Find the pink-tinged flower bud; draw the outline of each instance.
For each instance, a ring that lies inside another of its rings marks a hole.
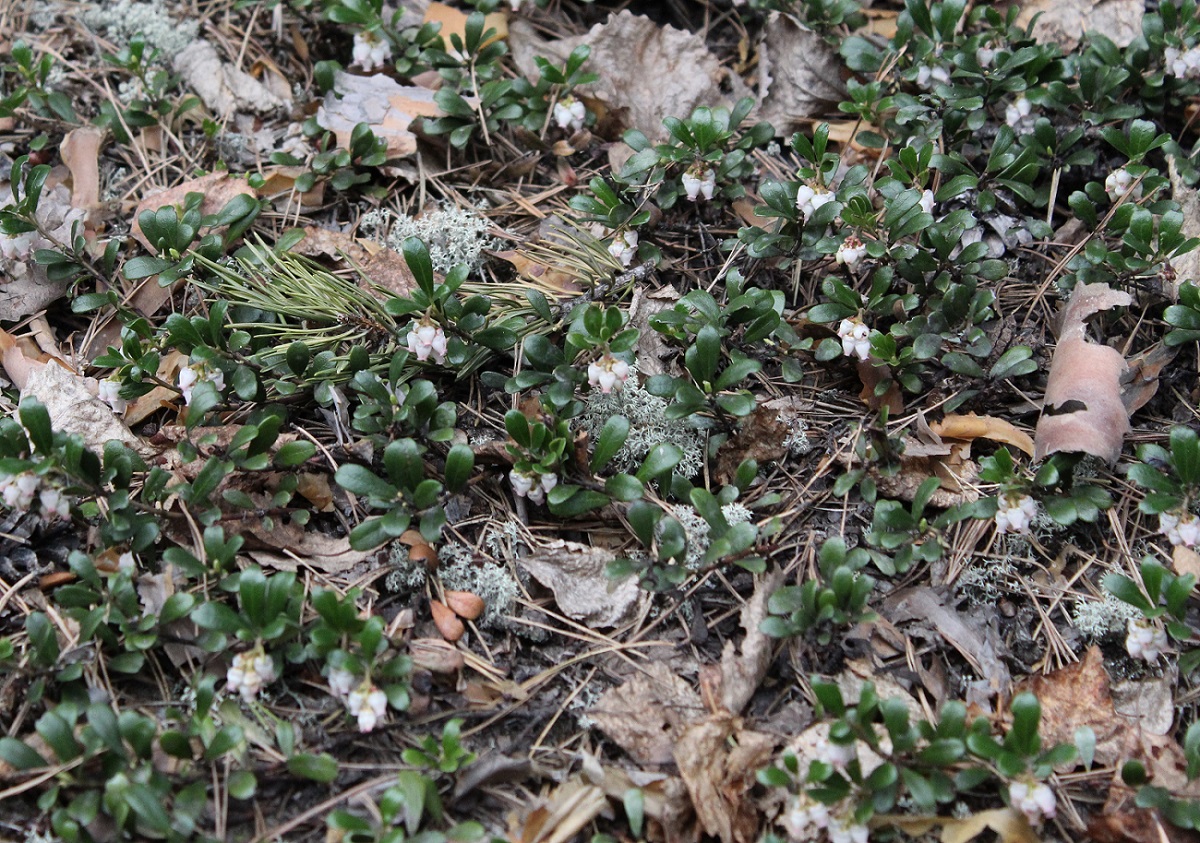
[[[588,369],[589,385],[600,390],[604,394],[609,394],[614,390],[621,390],[628,377],[630,369],[629,364],[606,353],[600,359],[589,364]]]
[[[1008,495],[1001,498],[999,507],[994,517],[998,533],[1027,533],[1038,511],[1036,500],[1026,495]]]
[[[609,253],[624,266],[629,266],[636,255],[639,239],[638,233],[632,229],[617,233],[608,249]]]
[[[857,358],[864,361],[870,357],[870,328],[860,319],[856,317],[843,319],[839,326],[838,335],[841,340],[844,356]]]
[[[1126,651],[1131,658],[1142,659],[1148,662],[1154,662],[1167,650],[1169,643],[1166,631],[1156,622],[1143,617],[1130,619],[1127,626],[1127,636],[1125,642]]]
[[[387,698],[385,693],[374,685],[365,682],[356,689],[349,693],[347,700],[347,706],[351,715],[357,718],[359,730],[363,733],[370,733],[381,720],[386,716],[387,704]]]
[[[553,108],[553,115],[555,122],[561,130],[566,131],[576,132],[583,128],[586,119],[587,111],[585,105],[580,101],[568,95],[556,102]]]
[[[237,692],[248,702],[252,701],[263,687],[275,681],[277,677],[273,660],[262,652],[261,646],[256,649],[235,655],[227,672],[226,691]]]
[[[806,222],[810,219],[813,214],[822,206],[835,199],[834,194],[823,188],[814,187],[803,183],[799,188],[797,194],[797,207]]]
[[[421,322],[414,323],[406,337],[408,349],[421,363],[433,357],[434,362],[440,365],[444,363],[448,346],[446,336],[442,327],[425,318]]]
[[[392,56],[391,46],[387,39],[376,32],[365,30],[355,34],[352,54],[353,58],[353,63],[361,67],[365,71],[370,72],[376,68],[385,66]]]
[[[112,408],[115,414],[122,415],[126,410],[128,406],[128,402],[119,395],[121,384],[117,381],[106,379],[98,382],[98,397]]]
[[[712,200],[715,191],[716,181],[715,171],[710,167],[700,164],[695,164],[683,174],[681,181],[688,199],[694,202],[701,196],[707,200]]]
[[[855,235],[849,235],[839,247],[835,257],[837,263],[845,265],[849,268],[853,268],[866,255],[866,248],[862,241]]]
[[[1009,799],[1012,807],[1022,812],[1026,817],[1031,825],[1040,826],[1045,819],[1052,819],[1056,814],[1056,800],[1053,792],[1047,784],[1030,780],[1026,782],[1021,781],[1009,783]]]

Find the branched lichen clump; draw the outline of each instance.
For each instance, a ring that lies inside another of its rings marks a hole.
[[[476,552],[462,543],[450,541],[443,544],[438,550],[439,563],[437,575],[445,589],[472,592],[485,602],[485,611],[478,621],[485,626],[502,625],[503,619],[511,613],[513,605],[519,594],[519,585],[514,577],[505,566],[489,561],[478,562]],[[392,550],[392,562],[397,566],[384,583],[389,590],[400,592],[411,591],[422,586],[427,576],[425,565],[408,560],[406,547],[398,545]]]
[[[487,235],[488,221],[477,213],[454,207],[447,207],[416,217],[395,214],[385,209],[370,212],[361,217],[360,226],[364,233],[381,244],[399,252],[406,238],[416,237],[422,240],[428,248],[434,272],[445,274],[459,264],[465,264],[474,271],[482,262],[482,251],[495,245],[495,240]]]
[[[635,472],[645,458],[655,446],[668,442],[677,445],[684,453],[675,471],[682,477],[693,477],[702,470],[704,457],[703,440],[700,433],[679,420],[665,418],[667,402],[645,390],[637,381],[636,374],[632,369],[623,388],[605,395],[596,389],[589,393],[586,408],[580,422],[594,440],[609,418],[615,415],[624,415],[630,423],[628,436],[623,446],[613,459],[612,466],[616,471]]]
[[[148,46],[161,51],[156,60],[168,64],[172,57],[181,52],[197,38],[198,22],[194,20],[177,20],[168,12],[165,3],[139,3],[132,0],[118,0],[82,12],[81,19],[91,29],[103,32],[106,38],[119,48],[127,45],[133,36],[141,34]]]
[[[1111,634],[1124,633],[1130,620],[1141,618],[1141,611],[1135,607],[1120,600],[1110,593],[1105,592],[1103,599],[1094,600],[1082,599],[1077,601],[1072,614],[1072,623],[1081,634],[1092,639],[1099,639]]]

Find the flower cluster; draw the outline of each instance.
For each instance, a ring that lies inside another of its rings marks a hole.
[[[368,681],[364,681],[359,687],[349,693],[346,699],[347,707],[351,715],[357,718],[359,731],[363,733],[370,733],[380,721],[385,717],[388,703],[386,694],[380,689]]]
[[[1031,825],[1038,826],[1046,819],[1052,819],[1056,814],[1056,801],[1054,793],[1045,782],[1029,781],[1011,782],[1008,789],[1010,804],[1025,815]]]
[[[931,90],[936,84],[945,85],[950,83],[950,75],[948,70],[944,67],[940,65],[923,65],[919,68],[916,80],[917,86],[924,90]]]
[[[1200,541],[1200,518],[1189,512],[1184,511],[1180,512],[1163,512],[1159,514],[1159,532],[1168,538],[1173,546],[1195,547]]]
[[[1176,47],[1166,47],[1164,51],[1164,58],[1165,68],[1178,78],[1194,78],[1200,76],[1200,45],[1182,52]]]
[[[1165,630],[1157,623],[1143,617],[1129,619],[1127,630],[1127,636],[1125,642],[1126,651],[1131,658],[1142,659],[1148,662],[1154,662],[1165,652],[1168,646],[1168,639]]]
[[[687,198],[694,203],[701,196],[706,200],[712,200],[716,185],[716,179],[715,170],[698,162],[688,169],[682,176],[682,182]]]
[[[224,391],[225,385],[224,373],[217,367],[200,362],[182,368],[178,375],[178,385],[186,404],[190,405],[195,387],[198,383],[205,382],[212,383],[218,392]]]
[[[273,682],[278,678],[273,660],[259,646],[252,650],[235,655],[226,675],[226,691],[231,692],[238,692],[246,702],[254,700],[260,690]]]
[[[866,361],[870,355],[870,328],[858,317],[843,319],[839,326],[838,335],[842,342],[843,354],[848,357],[856,357],[860,360]]]
[[[1021,96],[1006,107],[1005,116],[1005,122],[1015,130],[1022,131],[1031,121],[1032,104],[1025,96]]]
[[[835,199],[835,195],[831,192],[822,187],[816,187],[806,184],[802,184],[797,191],[797,207],[806,222],[810,219],[813,214],[822,206]]]
[[[838,264],[842,264],[852,269],[866,255],[866,248],[860,238],[852,234],[846,237],[842,244],[838,248],[835,259]]]
[[[633,230],[626,230],[616,234],[608,248],[609,253],[620,262],[622,266],[628,267],[632,262],[637,250],[639,239],[638,233]]]
[[[542,474],[521,472],[514,468],[510,473],[509,477],[515,494],[519,497],[528,498],[532,503],[540,505],[544,502],[546,494],[558,485],[558,476],[552,473]]]
[[[414,322],[406,337],[408,350],[415,355],[418,361],[424,362],[432,356],[434,362],[440,365],[444,363],[447,351],[447,338],[441,326],[426,318],[418,322]]]
[[[389,41],[378,32],[365,30],[355,33],[353,51],[353,63],[359,66],[365,71],[370,72],[376,68],[385,66],[392,56],[392,50]]]
[[[1126,168],[1122,167],[1110,173],[1105,179],[1105,191],[1111,201],[1116,202],[1126,195],[1132,187],[1132,191],[1129,195],[1130,201],[1136,201],[1142,197],[1142,186],[1139,182],[1134,186],[1135,178]]]
[[[994,517],[998,533],[1027,533],[1037,513],[1037,501],[1028,495],[1010,495],[1001,497],[1000,506]]]
[[[820,837],[821,830],[824,830],[830,843],[869,843],[869,828],[865,825],[854,822],[851,815],[832,814],[828,806],[802,794],[794,798],[780,820],[792,841],[807,843]]]
[[[586,119],[587,111],[585,105],[574,97],[568,95],[558,100],[553,107],[553,118],[560,129],[564,131],[576,132],[582,129]]]
[[[120,415],[124,414],[128,406],[128,401],[120,397],[119,392],[121,388],[121,382],[109,379],[105,379],[98,382],[98,397],[110,406],[115,414]]]
[[[57,518],[66,519],[70,517],[70,502],[60,489],[49,485],[43,485],[43,479],[30,472],[25,472],[20,474],[0,476],[0,498],[7,507],[22,512],[29,510],[36,498],[39,503],[39,514],[46,520]]]
[[[610,394],[614,389],[620,390],[628,378],[630,371],[629,363],[614,357],[611,353],[606,353],[598,360],[588,364],[588,377],[589,385],[593,388],[597,388],[604,394]]]

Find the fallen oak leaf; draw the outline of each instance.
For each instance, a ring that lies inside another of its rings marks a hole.
[[[610,550],[562,540],[557,540],[535,547],[528,555],[518,558],[518,564],[530,573],[540,583],[551,590],[560,609],[564,614],[593,628],[617,626],[627,618],[641,602],[643,593],[638,587],[636,574],[615,582],[607,573],[607,567],[616,557]]]
[[[1129,426],[1128,412],[1122,399],[1121,382],[1127,368],[1125,358],[1116,349],[1089,341],[1086,336],[1087,318],[1110,308],[1132,304],[1132,297],[1126,292],[1113,290],[1106,284],[1080,284],[1075,288],[1063,312],[1058,344],[1053,355],[1045,393],[1043,411],[1036,428],[1034,458],[1039,461],[1057,452],[1084,452],[1101,458],[1112,464],[1118,461]]]
[[[395,159],[411,155],[417,151],[417,137],[409,128],[414,119],[421,117],[432,118],[446,116],[434,100],[434,90],[416,86],[403,86],[386,75],[358,76],[338,71],[333,86],[318,109],[315,118],[318,125],[334,133],[339,147],[349,150],[353,131],[357,125],[366,124],[376,136],[386,141],[386,158]]]
[[[868,822],[871,828],[896,828],[914,838],[923,836],[940,827],[938,838],[942,843],[967,843],[986,831],[993,831],[1002,843],[1041,843],[1041,838],[1032,828],[1024,816],[1010,807],[978,812],[966,817],[920,817],[908,815],[877,814]]]
[[[929,426],[932,432],[940,437],[953,439],[970,440],[981,438],[1005,444],[1010,444],[1032,457],[1034,453],[1034,442],[1028,435],[1006,420],[990,416],[979,416],[972,413],[966,415],[948,414],[940,421],[931,422]]]

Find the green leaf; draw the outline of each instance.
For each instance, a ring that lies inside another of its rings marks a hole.
[[[328,783],[334,781],[338,774],[338,763],[334,757],[326,753],[318,754],[303,753],[292,756],[287,762],[287,768],[292,774],[321,783]]]
[[[123,273],[128,280],[138,280],[158,274],[173,266],[173,262],[162,258],[147,256],[139,256],[126,261],[122,269]]]
[[[229,794],[235,799],[244,800],[252,798],[257,790],[257,779],[253,772],[245,770],[239,770],[234,772],[228,777],[227,784]]]
[[[608,478],[605,483],[605,492],[616,500],[624,502],[636,501],[644,495],[644,488],[641,481],[629,474],[620,473]]]
[[[21,422],[28,433],[30,441],[36,451],[42,454],[47,454],[52,450],[53,442],[53,433],[47,408],[39,400],[32,398],[26,398],[20,402],[19,411]]]
[[[444,479],[446,489],[452,492],[457,492],[464,488],[474,468],[474,453],[470,446],[463,444],[456,444],[450,450],[446,459]]]
[[[316,446],[309,441],[297,440],[285,444],[279,447],[274,456],[275,464],[282,467],[295,467],[301,465],[316,454]]]
[[[591,490],[582,489],[577,486],[560,484],[551,490],[547,496],[547,502],[552,513],[561,517],[574,517],[603,506],[610,502],[608,495]]]
[[[0,758],[19,771],[33,769],[47,766],[47,761],[37,752],[21,741],[10,736],[0,737]]]
[[[402,245],[402,252],[406,262],[421,290],[431,299],[434,295],[434,279],[431,258],[428,250],[424,243],[417,237],[410,237],[405,239]]]
[[[349,492],[383,502],[395,500],[398,495],[398,490],[366,468],[355,464],[342,464],[335,473],[334,478],[338,485]]]
[[[682,460],[683,452],[679,446],[669,442],[658,444],[650,451],[636,475],[637,479],[645,483],[660,476],[675,467]]]
[[[605,468],[612,459],[622,448],[627,438],[630,428],[630,421],[624,415],[613,415],[606,421],[597,438],[590,465],[591,471],[597,473]]]

